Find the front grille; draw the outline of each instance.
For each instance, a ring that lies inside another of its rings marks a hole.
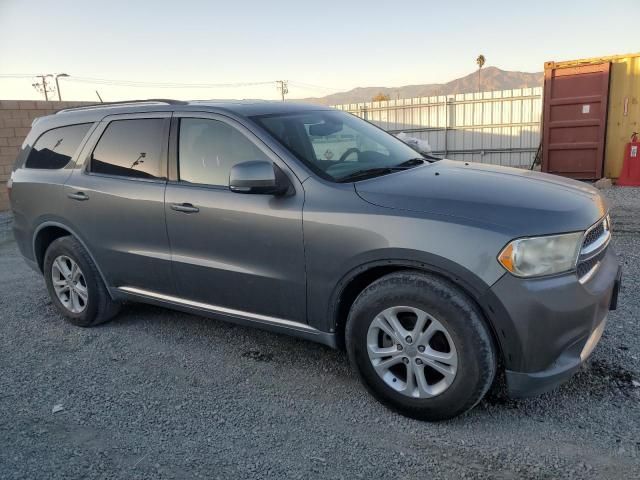
[[[594,274],[603,258],[605,257],[608,244],[610,240],[610,222],[608,214],[602,220],[592,227],[586,232],[578,259],[577,270],[577,276],[581,282],[586,282]]]
[[[590,259],[580,262],[577,267],[577,273],[579,278],[582,278],[589,273],[592,269],[596,267],[606,254],[606,248],[596,256]]]
[[[588,246],[595,242],[595,241],[605,233],[604,220],[590,230],[586,235],[583,244],[583,248]]]

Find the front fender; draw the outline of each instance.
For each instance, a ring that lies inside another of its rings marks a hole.
[[[340,300],[348,285],[360,276],[375,269],[381,270],[390,269],[413,269],[433,273],[446,278],[460,287],[474,299],[479,300],[483,296],[490,286],[471,271],[452,261],[443,257],[426,252],[414,250],[389,248],[366,253],[352,260],[356,265],[345,272],[335,286],[328,302],[327,315],[333,322],[330,328],[334,330],[337,320],[337,316]]]

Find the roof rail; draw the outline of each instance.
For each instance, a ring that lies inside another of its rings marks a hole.
[[[56,114],[71,111],[90,109],[112,106],[122,106],[148,103],[151,104],[156,104],[161,103],[171,105],[185,105],[189,102],[179,100],[167,99],[148,99],[142,100],[132,100],[108,102],[84,105],[61,109],[55,112]]]

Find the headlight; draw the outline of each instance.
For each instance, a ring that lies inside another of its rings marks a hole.
[[[502,266],[516,276],[525,277],[548,275],[569,271],[575,267],[584,232],[575,232],[566,234],[538,237],[522,238],[511,241],[499,254],[498,259]]]

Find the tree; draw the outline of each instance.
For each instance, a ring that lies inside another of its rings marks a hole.
[[[377,94],[372,98],[372,101],[377,102],[384,101],[388,101],[390,100],[390,96],[382,93],[381,92]]]
[[[482,91],[481,90],[481,69],[484,65],[486,61],[485,56],[481,54],[477,57],[476,62],[478,66],[478,92]]]

